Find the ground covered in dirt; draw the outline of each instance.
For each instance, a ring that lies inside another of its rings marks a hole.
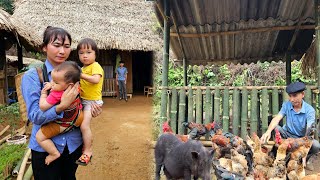
[[[152,98],[140,95],[142,96],[135,96],[127,102],[119,100],[115,98],[104,98],[103,112],[100,116],[92,120],[91,127],[94,139],[93,142],[93,156],[92,163],[85,167],[79,167],[77,173],[77,179],[81,180],[96,179],[118,179],[139,179],[144,180],[151,179],[152,167],[152,156],[150,152],[150,142],[152,139],[151,116],[152,102]]]

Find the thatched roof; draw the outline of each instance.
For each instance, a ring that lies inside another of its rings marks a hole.
[[[0,10],[0,32],[4,33],[7,38],[9,38],[9,41],[5,43],[18,43],[25,47],[26,49],[31,50],[36,50],[38,49],[41,42],[41,38],[35,34],[35,31],[31,30],[32,29],[24,25],[18,20],[9,15],[8,13],[1,9]]]
[[[293,58],[300,59],[311,44],[315,26],[314,13],[314,0],[248,0],[174,0],[170,2],[170,46],[180,62],[184,57],[188,64],[234,63],[248,63],[260,61],[273,61],[284,60],[286,52],[291,52]],[[163,24],[164,16],[164,0],[157,0],[155,7],[157,17],[159,22]],[[179,34],[181,42],[181,46],[179,40]]]
[[[316,55],[315,38],[314,38],[311,44],[311,45],[307,51],[303,56],[301,59],[302,61],[301,67],[302,71],[303,74],[310,77],[314,77],[317,71],[316,70],[317,68]]]
[[[42,61],[37,59],[31,58],[23,57],[23,64],[27,65],[34,64],[41,64],[42,62]],[[14,61],[18,61],[18,57],[17,56],[13,56],[7,55],[6,56],[7,61],[13,62]]]
[[[152,19],[153,10],[151,2],[146,2],[142,0],[93,0],[89,1],[69,0],[61,0],[57,1],[51,0],[29,0],[27,1],[21,1],[16,5],[13,17],[20,19],[24,23],[37,31],[37,35],[41,36],[47,26],[56,26],[64,28],[71,34],[73,39],[72,48],[75,48],[79,40],[88,37],[93,39],[97,42],[99,49],[141,50],[148,51],[158,50],[162,43],[162,42],[158,35],[152,31],[152,27],[156,20]]]

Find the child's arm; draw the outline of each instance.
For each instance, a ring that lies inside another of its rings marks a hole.
[[[91,76],[92,75],[86,75],[88,74],[81,73],[81,78],[89,82],[94,84],[98,84],[100,80],[101,76],[100,74],[95,74]]]
[[[44,87],[41,91],[41,94],[39,102],[39,106],[41,110],[41,111],[45,111],[52,107],[53,105],[48,103],[46,99],[47,99],[48,93],[47,95],[47,91],[51,89],[51,85],[50,83],[46,83]]]

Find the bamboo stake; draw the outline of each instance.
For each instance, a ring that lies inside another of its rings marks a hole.
[[[184,89],[181,89],[180,92],[179,111],[178,124],[177,129],[178,127],[178,134],[184,134],[185,128],[182,124],[184,121],[185,123],[185,117],[186,113],[185,115],[186,101],[186,93]]]
[[[211,101],[211,94],[210,89],[211,88],[207,87],[206,91],[205,102],[206,103],[205,107],[206,105],[205,110],[205,120],[204,124],[210,123],[212,119],[212,113],[211,106],[212,108]]]
[[[241,119],[241,137],[244,138],[246,137],[248,133],[247,134],[248,120],[248,92],[245,88],[243,91],[242,89],[242,98]]]
[[[31,149],[28,149],[27,153],[26,153],[22,162],[21,167],[18,174],[17,180],[22,180],[23,176],[26,166],[28,159],[31,153]]]
[[[310,104],[312,103],[312,95],[310,87],[307,87],[305,91],[305,98],[304,98],[307,103]]]
[[[288,95],[285,90],[282,92],[283,98],[283,102],[288,101]],[[284,117],[283,120],[283,124],[286,124],[286,117]]]
[[[196,123],[202,124],[202,99],[201,89],[199,87],[196,92]]]
[[[194,103],[193,96],[193,92],[192,88],[190,88],[188,94],[188,122],[192,122],[194,121],[193,119]]]
[[[273,89],[272,92],[272,115],[274,116],[278,114],[279,110],[279,93],[278,89]]]
[[[237,136],[239,135],[240,116],[240,103],[239,105],[240,101],[239,90],[237,89],[236,88],[233,92],[233,113],[232,130],[233,134]]]
[[[250,124],[250,135],[252,135],[252,133],[257,133],[258,125],[258,113],[257,115],[258,107],[258,91],[255,89],[254,88],[251,92],[251,107]]]
[[[214,92],[214,121],[220,124],[221,123],[220,116],[220,90],[218,89],[217,88]]]
[[[2,136],[10,127],[10,125],[8,125],[0,132],[0,136]]]
[[[262,108],[261,106],[262,112],[262,133],[265,133],[268,127],[268,113],[269,107],[268,103],[269,105],[268,94],[267,89],[263,89],[262,92]]]
[[[229,132],[229,125],[230,127],[229,122],[229,89],[227,88],[225,88],[223,94],[223,116],[222,120],[223,118],[222,124],[224,133],[225,132]]]
[[[170,119],[170,125],[172,129],[175,132],[173,133],[177,133],[177,119],[178,121],[177,116],[177,91],[174,87],[172,90],[172,99],[171,104]]]

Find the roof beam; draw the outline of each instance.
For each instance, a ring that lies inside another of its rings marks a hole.
[[[248,33],[267,32],[271,31],[290,30],[294,30],[311,29],[315,29],[315,25],[299,25],[297,26],[280,26],[261,28],[248,29],[242,30],[228,31],[218,32],[202,33],[198,34],[184,33],[175,33],[171,32],[170,35],[172,37],[178,37],[180,34],[180,37],[189,38],[194,38],[207,37],[223,35],[231,35],[243,33]]]

